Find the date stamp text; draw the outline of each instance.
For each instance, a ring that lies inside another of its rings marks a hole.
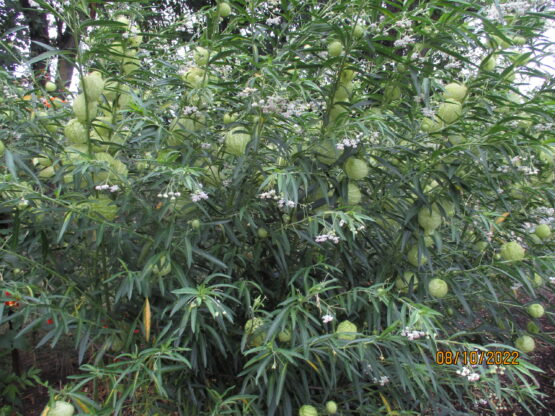
[[[518,365],[519,352],[515,351],[458,351],[454,352],[450,351],[436,351],[435,361],[437,365],[456,365],[460,364],[465,365]]]

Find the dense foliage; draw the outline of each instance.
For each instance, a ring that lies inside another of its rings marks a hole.
[[[404,414],[463,415],[486,409],[497,412],[493,399],[517,399],[526,410],[538,405],[533,367],[526,358],[537,342],[554,342],[538,325],[538,317],[552,314],[541,293],[553,289],[554,158],[553,121],[555,110],[554,80],[538,63],[553,49],[543,32],[555,13],[546,1],[394,1],[238,0],[205,7],[186,20],[143,34],[135,23],[148,14],[148,5],[116,3],[89,20],[86,2],[71,1],[60,10],[47,10],[67,24],[80,47],[74,52],[79,91],[61,91],[26,71],[27,84],[14,72],[1,73],[0,137],[4,162],[0,184],[2,225],[0,324],[11,326],[12,347],[32,331],[42,331],[41,349],[55,345],[62,337],[71,336],[81,364],[81,372],[61,392],[53,390],[51,398],[73,404],[81,413],[216,415]],[[518,365],[462,365],[463,351],[510,351],[519,350]],[[33,58],[17,57],[23,69],[40,60],[72,59],[54,48]],[[437,350],[462,354],[457,365],[436,364]],[[194,40],[184,44],[179,33],[190,30]],[[106,386],[110,394],[99,395],[96,386]],[[82,389],[93,382],[94,395]]]

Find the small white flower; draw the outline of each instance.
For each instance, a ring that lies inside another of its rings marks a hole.
[[[381,376],[379,380],[379,384],[382,386],[387,385],[385,384],[389,383],[390,379],[386,376]]]
[[[401,38],[395,41],[394,44],[395,47],[405,47],[413,43],[414,43],[415,40],[413,36],[409,35],[406,35]]]
[[[478,381],[480,379],[480,375],[477,373],[472,373],[467,376],[468,381],[474,382],[472,381]]]
[[[426,108],[425,107],[422,111],[422,112],[425,117],[434,118],[435,114],[435,113],[432,109]]]
[[[331,322],[334,319],[332,315],[327,314],[323,316],[322,315],[322,320],[324,324]]]
[[[278,25],[280,23],[281,19],[281,17],[279,16],[277,16],[273,18],[269,18],[266,20],[266,24],[269,25]]]

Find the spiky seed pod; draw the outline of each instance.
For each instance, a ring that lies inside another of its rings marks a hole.
[[[100,97],[104,88],[105,83],[100,72],[96,71],[89,74],[84,77],[81,83],[81,87],[84,91],[84,95],[86,95],[87,101],[92,102],[96,102]]]
[[[64,134],[65,136],[71,144],[83,144],[87,142],[87,131],[84,125],[77,119],[71,119],[64,128]]]
[[[233,155],[238,156],[245,154],[246,148],[251,139],[251,135],[246,132],[246,128],[241,126],[237,126],[232,129],[226,133],[225,140],[225,147],[227,152]]]
[[[358,330],[357,326],[353,323],[347,320],[340,322],[335,332],[337,334],[339,339],[346,340],[353,340],[356,338],[356,334]]]
[[[87,102],[83,94],[79,94],[75,99],[73,105],[73,110],[76,117],[81,123],[85,123],[90,120],[92,120],[96,117],[98,110],[98,102]]]
[[[462,107],[461,103],[454,99],[448,99],[439,105],[438,111],[437,113],[439,118],[445,123],[450,124],[454,122],[460,118],[462,114]]]

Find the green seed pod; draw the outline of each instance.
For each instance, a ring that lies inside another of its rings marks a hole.
[[[541,224],[536,227],[535,231],[535,235],[542,239],[543,240],[548,239],[551,235],[551,230],[548,224]]]
[[[328,53],[330,57],[336,57],[340,55],[343,51],[343,46],[341,42],[337,41],[332,41],[328,46]]]
[[[359,39],[363,37],[366,31],[366,28],[360,23],[356,23],[354,28],[353,31],[353,36],[355,39]]]
[[[329,165],[333,164],[339,157],[342,153],[335,145],[332,140],[328,140],[323,143],[315,146],[314,151],[316,155],[316,159],[320,162]]]
[[[438,109],[438,116],[444,123],[450,124],[454,122],[460,118],[462,114],[462,105],[457,100],[451,99],[447,99],[445,102],[441,103]]]
[[[83,94],[79,94],[75,99],[73,105],[73,110],[76,117],[81,123],[85,123],[89,120],[93,120],[96,117],[98,109],[98,102],[91,102],[87,103]]]
[[[201,66],[205,66],[208,64],[209,56],[209,52],[208,50],[200,46],[195,48],[194,55],[194,61],[196,65]]]
[[[415,267],[419,267],[427,261],[427,257],[422,253],[421,254],[421,258],[419,262],[418,257],[418,247],[417,245],[413,245],[409,250],[407,254],[407,258],[410,264],[411,264]]]
[[[494,70],[497,64],[497,56],[496,58],[495,54],[484,60],[481,65],[483,69],[490,72]]]
[[[340,322],[335,332],[337,334],[339,339],[344,340],[353,340],[356,338],[356,334],[358,330],[357,326],[353,323],[347,320]]]
[[[100,97],[104,88],[105,83],[100,72],[95,71],[89,74],[84,77],[81,83],[81,87],[84,91],[87,99],[89,102],[93,102],[97,101]]]
[[[354,157],[349,157],[346,162],[344,168],[346,174],[349,179],[358,180],[365,178],[368,175],[369,171],[368,165],[362,160]]]
[[[75,411],[74,407],[70,403],[63,401],[56,401],[53,408],[46,407],[43,412],[43,416],[73,416]]]
[[[48,81],[47,83],[46,81],[45,87],[46,91],[50,92],[54,92],[57,89],[56,84],[50,81]]]
[[[516,339],[515,343],[515,347],[520,350],[526,353],[529,353],[534,351],[535,347],[535,343],[533,338],[529,336],[525,335],[522,336]]]
[[[509,242],[504,244],[503,244],[500,250],[500,253],[504,260],[511,261],[519,261],[523,259],[525,255],[525,249],[516,242]]]
[[[251,135],[246,132],[246,128],[242,126],[237,126],[232,129],[226,133],[225,138],[225,148],[227,152],[233,155],[238,156],[245,154],[246,148],[251,139]]]
[[[401,89],[399,86],[395,85],[387,85],[384,91],[384,102],[387,103],[397,100],[401,98]]]
[[[83,144],[87,142],[87,131],[84,125],[77,119],[71,119],[64,128],[64,134],[65,136],[71,144]]]
[[[268,237],[268,232],[265,228],[261,227],[259,229],[258,227],[257,233],[259,238],[264,239]]]
[[[432,119],[428,118],[424,118],[421,123],[421,129],[425,132],[429,133],[433,133],[437,132],[443,128],[444,127],[442,122],[436,118]]]
[[[164,255],[162,255],[156,265],[154,265],[152,269],[153,273],[161,277],[168,275],[171,271],[171,261]]]
[[[446,100],[453,99],[457,101],[462,102],[465,98],[467,94],[468,90],[466,86],[462,84],[454,83],[450,83],[445,86],[443,94],[443,98]]]
[[[540,304],[539,303],[535,303],[528,306],[526,309],[529,315],[534,318],[540,318],[544,315],[545,311],[544,307]]]
[[[419,225],[423,228],[426,234],[432,234],[437,228],[441,226],[442,222],[442,217],[435,203],[431,210],[429,207],[423,207],[419,210],[418,215],[418,221]]]
[[[299,416],[318,416],[318,412],[317,412],[316,408],[310,405],[303,405],[299,410]]]
[[[403,275],[398,277],[395,281],[395,287],[402,293],[407,293],[410,285],[410,283],[412,280],[413,288],[416,289],[418,284],[418,279],[416,275],[412,272],[408,271],[403,273]]]
[[[217,11],[218,15],[225,18],[226,17],[228,17],[231,13],[231,8],[228,2],[220,2],[222,3],[218,4]]]
[[[284,330],[279,332],[278,337],[279,341],[283,343],[285,343],[290,342],[291,338],[291,331],[288,329],[284,329]]]
[[[328,414],[336,414],[337,412],[338,407],[336,402],[332,401],[328,401],[326,404],[326,410]]]
[[[447,283],[443,280],[442,279],[434,278],[429,283],[428,288],[429,292],[433,297],[442,298],[446,296],[448,292],[448,287]]]

